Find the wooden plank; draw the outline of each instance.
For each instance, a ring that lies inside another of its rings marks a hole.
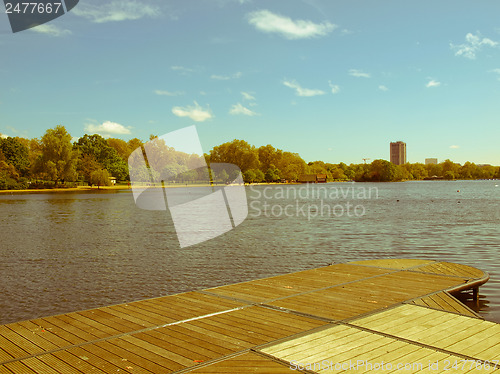
[[[118,356],[125,363],[124,368],[131,367],[133,372],[150,373],[156,374],[157,373],[167,373],[171,371],[164,367],[156,364],[156,360],[160,360],[160,357],[155,355],[150,355],[147,359],[135,352],[130,350],[130,348],[135,348],[132,344],[127,344],[119,339],[110,339],[112,340],[95,343],[94,345],[114,355],[112,356]],[[103,352],[103,358],[107,358],[108,354]],[[116,361],[116,357],[112,357]],[[85,349],[87,349],[86,345]]]
[[[48,366],[56,370],[61,374],[76,374],[81,373],[86,374],[85,372],[74,367],[66,363],[66,362],[51,354],[45,354],[37,357],[37,358]]]
[[[43,352],[43,349],[31,341],[14,332],[6,326],[0,326],[0,337],[1,337],[9,342],[9,344],[4,341],[4,345],[3,343],[2,346],[9,354],[16,352],[25,352],[29,355]],[[22,351],[15,349],[15,347],[19,347]]]
[[[187,330],[181,329],[180,331],[174,326],[170,326],[172,327],[153,330],[143,334],[150,336],[158,341],[159,346],[163,346],[163,344],[170,344],[181,347],[188,347],[191,351],[212,357],[222,356],[232,352],[232,350],[219,346],[216,344],[207,344],[206,340],[202,339],[194,334],[190,334]],[[146,337],[144,340],[148,340]]]
[[[353,264],[367,266],[373,266],[379,268],[395,269],[400,270],[412,268],[422,265],[434,263],[435,261],[431,260],[411,259],[378,259],[374,260],[367,260],[350,262],[347,264]]]
[[[188,373],[204,374],[221,373],[256,374],[290,374],[291,370],[289,365],[285,365],[259,355],[258,354],[249,352],[215,363],[211,365],[198,368],[194,368]]]
[[[37,335],[50,342],[57,347],[61,347],[71,345],[70,342],[54,334],[51,330],[45,329],[43,327],[36,324],[31,321],[23,321],[18,323],[18,325],[23,326],[28,332],[32,334]]]
[[[107,355],[105,359],[96,355],[81,347],[74,347],[69,349],[66,351],[83,360],[84,360],[102,371],[109,374],[117,373],[124,368],[116,365],[109,361],[109,355]],[[121,363],[125,363],[122,360]]]
[[[132,365],[134,373],[149,374],[154,372],[152,372],[136,365],[134,361],[129,362],[129,358],[135,356],[131,353],[124,352],[118,348],[111,345],[106,346],[107,350],[95,344],[91,344],[80,347],[83,352],[82,356],[92,358],[95,360],[99,359],[107,363],[106,366],[112,365],[118,367],[122,371],[128,372],[132,370],[126,369]],[[73,348],[69,348],[72,350]]]
[[[25,374],[41,374],[37,372],[36,372],[19,361],[14,361],[16,362],[11,362],[4,365],[4,369],[5,368],[11,371],[10,372],[14,373]]]

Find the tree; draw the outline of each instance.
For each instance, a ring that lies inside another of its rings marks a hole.
[[[401,170],[395,165],[391,162],[384,160],[379,159],[373,161],[370,165],[368,175],[366,176],[367,180],[380,182],[397,181],[402,179]]]
[[[50,180],[54,181],[57,186],[59,180],[66,181],[66,180],[73,181],[76,177],[76,173],[75,169],[77,160],[77,153],[73,148],[71,142],[72,137],[66,130],[64,126],[59,125],[52,129],[48,129],[40,141],[40,153],[37,158],[35,164],[35,170],[43,175]]]
[[[124,140],[115,138],[108,138],[107,141],[108,145],[114,149],[122,160],[125,162],[127,162],[131,152],[133,151],[133,149],[131,150],[128,145]]]
[[[133,138],[127,142],[128,152],[128,154],[127,159],[130,155],[130,154],[138,148],[139,148],[143,146],[143,142],[139,139],[137,138]]]
[[[334,167],[329,169],[329,172],[333,180],[344,180],[346,179],[346,175],[344,173],[343,169],[339,167]]]
[[[471,163],[468,161],[464,163],[464,165],[460,168],[459,173],[459,178],[462,179],[471,179],[477,175],[478,168],[477,167],[474,163]]]
[[[25,176],[28,172],[30,167],[29,152],[27,146],[23,144],[20,140],[21,138],[8,137],[6,138],[0,138],[0,150],[3,154],[5,159],[4,161],[12,165],[21,175]]]
[[[74,144],[74,148],[82,155],[92,155],[99,164],[111,174],[111,175],[119,180],[124,180],[128,179],[128,167],[126,162],[119,156],[117,151],[109,145],[107,141],[101,136],[97,134],[90,135],[86,134]]]
[[[243,179],[245,183],[251,183],[255,181],[256,177],[256,175],[254,171],[252,170],[248,170],[243,173]]]
[[[265,178],[266,182],[272,182],[276,181],[280,179],[280,172],[275,166],[271,164],[269,168],[267,170],[265,174]]]
[[[283,151],[279,149],[275,149],[272,145],[268,144],[269,145],[259,147],[257,151],[260,164],[260,169],[265,172],[273,165],[280,165],[283,155]]]
[[[286,179],[290,181],[293,180],[297,180],[301,174],[305,174],[307,169],[307,165],[303,159],[296,153],[287,152],[283,152],[283,153],[279,162],[276,166],[281,172],[281,177]]]
[[[215,147],[210,152],[210,162],[219,163],[230,163],[239,166],[242,172],[244,172],[250,169],[256,169],[259,165],[259,161],[256,149],[245,141],[236,139],[231,142],[228,142]]]
[[[93,155],[89,154],[85,154],[78,160],[77,167],[77,171],[79,175],[83,176],[84,180],[88,181],[88,184],[91,185],[91,174],[97,170],[102,169],[102,167],[97,161]]]
[[[259,169],[255,169],[257,170],[254,170],[256,176],[254,181],[257,182],[263,182],[265,180],[265,176],[263,172]]]
[[[455,179],[459,176],[460,164],[454,163],[451,160],[447,159],[442,163],[442,167],[443,175],[445,179]]]
[[[101,168],[91,172],[90,177],[90,183],[98,186],[98,189],[100,189],[100,186],[108,186],[112,183],[110,181],[110,176],[107,170]]]

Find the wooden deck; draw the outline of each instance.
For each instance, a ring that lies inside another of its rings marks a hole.
[[[489,279],[487,274],[470,266],[425,260],[375,260],[340,264],[258,280],[147,300],[42,318],[0,326],[0,374],[145,373],[307,373],[395,371],[436,373],[454,371],[500,372],[500,336],[500,324],[485,321],[451,295],[448,291],[475,290]]]

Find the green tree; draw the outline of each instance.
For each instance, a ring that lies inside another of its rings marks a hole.
[[[279,149],[275,149],[272,145],[268,144],[269,145],[259,147],[257,151],[260,164],[260,169],[265,172],[273,165],[280,165],[282,161],[283,155],[283,151]]]
[[[91,172],[90,177],[90,182],[93,186],[94,184],[98,186],[98,189],[100,189],[100,186],[108,186],[111,184],[110,180],[110,176],[107,170],[101,168]]]
[[[442,164],[443,175],[445,179],[456,179],[459,175],[460,168],[460,164],[454,163],[451,160],[447,159]]]
[[[243,173],[243,179],[245,183],[252,183],[255,181],[256,177],[256,175],[254,171],[252,170],[248,170]]]
[[[58,181],[73,181],[76,177],[76,165],[78,153],[73,148],[71,142],[72,137],[66,130],[64,126],[59,125],[52,129],[47,130],[41,139],[40,144],[40,152],[35,162],[35,170],[40,173],[49,180],[53,180],[57,186]]]
[[[101,136],[97,134],[90,135],[86,134],[74,144],[74,148],[82,155],[92,155],[99,164],[111,174],[111,175],[119,180],[124,180],[128,179],[128,164],[119,156],[117,151],[109,145],[107,141]]]
[[[478,167],[473,163],[471,163],[468,161],[464,163],[464,164],[460,169],[458,175],[460,179],[472,179],[477,177],[478,171]]]
[[[265,181],[265,174],[259,169],[254,169],[255,174],[255,178],[254,182],[261,182]]]
[[[307,169],[307,165],[303,159],[296,153],[286,152],[282,152],[281,158],[279,162],[276,166],[281,172],[281,177],[286,179],[290,181],[298,179],[301,174],[305,174]]]
[[[92,154],[83,154],[79,159],[77,163],[77,171],[79,175],[81,175],[88,184],[91,185],[91,174],[97,170],[102,169],[102,166],[100,165]]]
[[[269,168],[267,170],[265,174],[265,181],[268,182],[272,182],[279,181],[280,179],[280,172],[272,163]]]
[[[440,164],[431,164],[425,165],[426,168],[428,173],[428,177],[443,177],[443,167],[442,163]]]
[[[134,150],[130,150],[129,146],[128,145],[124,140],[115,138],[108,138],[107,140],[107,144],[115,150],[121,159],[125,162],[127,162],[130,155],[130,153]]]
[[[245,141],[236,139],[231,142],[228,142],[215,147],[210,152],[210,163],[214,162],[217,163],[230,163],[239,166],[242,172],[244,172],[250,169],[256,169],[259,165],[259,161],[257,152],[254,146],[252,146]]]
[[[396,165],[388,161],[379,159],[373,161],[370,165],[368,175],[366,180],[381,182],[396,181],[401,180],[402,178],[401,172]]]
[[[20,138],[9,137],[5,138],[0,138],[0,150],[3,154],[6,162],[12,165],[21,175],[25,176],[28,172],[30,167],[29,152],[28,147],[21,142]]]
[[[128,152],[128,154],[127,159],[130,155],[130,154],[138,148],[143,146],[143,142],[139,139],[137,138],[133,138],[127,142]]]

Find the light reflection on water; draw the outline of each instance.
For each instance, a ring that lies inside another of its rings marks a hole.
[[[498,181],[427,182],[385,183],[374,184],[342,183],[306,187],[344,190],[377,188],[379,195],[364,199],[357,195],[338,199],[322,196],[324,205],[362,205],[365,214],[359,217],[337,216],[328,213],[312,190],[294,199],[292,194],[287,197],[278,194],[289,189],[305,189],[304,185],[271,187],[263,185],[246,189],[250,204],[248,219],[225,235],[195,246],[180,250],[168,212],[146,211],[136,208],[129,192],[98,194],[70,194],[0,195],[0,324],[4,323],[147,298],[291,272],[335,263],[375,258],[418,258],[463,263],[490,272],[491,280],[480,289],[482,308],[481,313],[486,319],[500,322],[500,189]],[[275,208],[265,216],[262,210],[264,202]],[[263,192],[273,195],[273,199],[265,199]],[[296,210],[305,207],[306,216]],[[288,216],[281,214],[289,205]],[[317,217],[306,217],[309,211]]]

